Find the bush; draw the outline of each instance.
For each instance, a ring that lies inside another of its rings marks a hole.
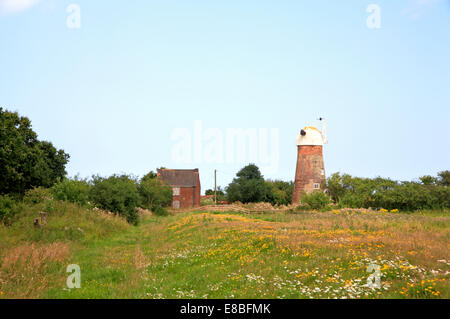
[[[450,189],[446,185],[448,177],[448,171],[444,171],[439,173],[437,178],[430,176],[422,176],[419,182],[400,182],[378,177],[373,179],[353,177],[347,174],[340,175],[338,172],[334,174],[327,180],[327,189],[334,201],[342,207],[361,208],[367,208],[372,207],[376,208],[395,209],[411,211],[425,209],[441,209],[450,208]]]
[[[447,171],[442,171],[438,173],[437,183],[440,185],[445,186],[450,186],[450,171],[446,170]]]
[[[448,187],[423,185],[416,183],[409,182],[398,186],[391,190],[374,194],[374,205],[377,207],[381,207],[387,209],[396,209],[408,211],[427,209],[441,209],[450,208],[450,190]]]
[[[155,207],[151,207],[153,208],[151,209],[154,214],[158,216],[168,216],[168,213],[166,209],[160,206],[153,206]]]
[[[19,205],[10,197],[6,195],[4,196],[0,196],[0,223],[1,223],[5,225],[11,225],[13,221],[15,216],[20,212],[20,205]]]
[[[359,195],[351,193],[346,193],[339,199],[338,203],[340,207],[353,208],[361,208],[366,206],[364,200],[363,195]]]
[[[312,209],[323,209],[329,205],[330,203],[330,199],[325,193],[318,191],[317,191],[310,194],[303,194],[301,200],[301,202],[307,205]]]
[[[51,190],[43,187],[37,187],[30,190],[26,191],[25,195],[23,199],[25,203],[35,205],[33,204],[38,204],[52,199],[52,195]]]
[[[210,197],[212,198],[202,198],[200,202],[201,206],[206,206],[213,205],[215,204],[214,197]]]
[[[172,204],[172,200],[173,196],[172,189],[168,184],[156,178],[143,178],[140,183],[138,187],[141,200],[141,207],[149,209],[156,206],[169,206]]]
[[[227,199],[226,195],[224,191],[221,187],[222,186],[218,186],[215,193],[213,189],[209,189],[205,191],[205,195],[215,195],[216,193],[217,198],[217,202],[219,202],[227,200]],[[212,203],[214,203],[214,197],[212,200]]]
[[[89,183],[85,180],[80,180],[76,177],[73,179],[64,179],[52,187],[52,192],[55,199],[63,201],[67,201],[78,204],[83,206],[88,204],[90,187]]]
[[[93,180],[93,184],[90,190],[89,196],[91,201],[96,204],[99,208],[113,212],[125,217],[128,222],[136,225],[139,219],[136,207],[139,206],[140,199],[137,182],[133,179],[126,175],[114,175],[108,178],[94,177]]]
[[[267,179],[266,183],[268,190],[268,201],[273,205],[287,205],[291,204],[293,192],[294,184],[293,182],[287,182],[278,180],[272,181]]]

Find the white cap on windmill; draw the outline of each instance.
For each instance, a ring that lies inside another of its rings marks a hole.
[[[322,133],[318,128],[310,126],[309,127],[305,127],[301,130],[297,136],[296,141],[297,146],[304,145],[322,145],[327,143],[326,137],[324,133],[325,133],[325,125]]]

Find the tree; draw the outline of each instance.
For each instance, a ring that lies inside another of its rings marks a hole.
[[[226,196],[224,190],[222,190],[221,186],[218,186],[216,190],[217,199],[218,201],[222,201],[226,199]],[[213,189],[209,189],[205,191],[205,195],[213,195],[213,197],[215,193]]]
[[[151,171],[145,175],[144,176],[142,179],[142,181],[147,180],[149,180],[157,178],[157,173],[155,173],[152,171]]]
[[[21,210],[20,204],[17,203],[17,201],[7,195],[2,196],[1,194],[0,196],[0,224],[9,225],[11,225],[15,218],[15,216],[19,214]]]
[[[145,175],[144,176],[142,179],[143,180],[152,179],[156,179],[158,176],[158,174],[152,171],[151,171]],[[165,167],[161,167],[156,171],[166,169]]]
[[[245,180],[264,180],[262,175],[258,167],[254,164],[249,164],[243,168],[237,173],[237,177],[242,179]]]
[[[352,177],[352,175],[335,173],[329,177],[327,182],[328,192],[336,203],[343,207],[362,208],[375,207],[389,209],[394,209],[407,210],[411,211],[421,209],[444,209],[450,207],[450,191],[446,185],[446,179],[449,175],[447,170],[438,174],[438,178],[431,176],[423,176],[419,178],[421,182],[401,182],[379,177],[371,179],[367,178]]]
[[[138,224],[138,213],[136,207],[140,204],[140,199],[137,182],[133,179],[126,175],[113,175],[108,178],[104,178],[97,176],[93,177],[92,185],[89,196],[91,201],[95,203],[99,208],[113,212],[125,217],[128,222],[132,224]]]
[[[429,175],[424,175],[426,176],[419,177],[420,180],[423,185],[432,185],[436,184],[437,180],[438,179],[434,177]]]
[[[328,192],[332,198],[334,202],[338,202],[341,197],[345,194],[346,190],[343,184],[343,179],[339,172],[335,172],[337,173],[334,173],[328,178],[327,183],[327,188]]]
[[[279,180],[272,181],[268,180],[266,184],[269,190],[268,196],[268,200],[270,201],[272,205],[289,205],[292,201],[292,196],[293,192],[294,184],[293,182],[287,182]]]
[[[320,209],[324,208],[328,205],[330,204],[330,198],[326,194],[321,191],[315,191],[309,194],[304,193],[302,197],[301,202],[307,205],[309,208],[314,209]]]
[[[141,181],[138,188],[141,199],[141,203],[143,207],[151,209],[155,209],[155,207],[159,207],[170,206],[172,202],[173,194],[171,186],[159,179],[155,178],[146,178],[144,177]]]
[[[226,190],[228,199],[231,202],[240,201],[244,203],[265,201],[269,199],[270,188],[266,184],[263,177],[260,172],[259,168],[253,164],[249,164],[240,170],[237,174],[237,178],[234,178],[232,182],[229,185]]]
[[[450,172],[449,170],[445,170],[438,173],[438,183],[443,186],[450,186]]]
[[[91,186],[87,180],[80,179],[77,175],[74,179],[65,178],[54,185],[51,190],[53,195],[55,199],[59,200],[72,202],[81,205],[87,205],[89,200],[89,194]]]
[[[50,187],[66,175],[65,167],[68,162],[69,156],[62,150],[58,150],[49,142],[38,140],[37,135],[32,129],[30,120],[28,118],[19,116],[18,112],[10,112],[0,107],[0,194],[5,194],[10,193],[23,195],[25,191],[39,186]]]

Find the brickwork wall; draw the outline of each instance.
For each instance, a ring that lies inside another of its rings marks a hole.
[[[173,207],[176,208],[176,206],[174,202],[178,201],[179,203],[179,208],[190,208],[194,206],[195,188],[193,187],[180,187],[180,195],[174,195],[173,197]]]
[[[182,209],[186,208],[199,207],[200,205],[200,192],[201,194],[200,186],[196,186],[198,187],[180,187],[180,195],[175,195],[173,196],[173,200],[172,207],[176,209],[174,202],[177,201],[179,202],[179,208]]]
[[[310,193],[316,189],[315,184],[319,184],[319,189],[324,189],[325,181],[325,175],[322,146],[316,145],[302,145],[298,147],[298,153],[293,198],[293,204],[298,204],[301,198],[302,192]]]

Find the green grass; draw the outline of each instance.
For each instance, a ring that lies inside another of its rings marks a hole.
[[[166,217],[146,216],[137,227],[130,226],[119,217],[61,202],[54,202],[48,217],[48,226],[37,229],[33,228],[32,221],[48,204],[26,207],[17,221],[10,227],[0,227],[0,298],[449,298],[450,244],[450,216],[448,211],[431,211],[412,213],[391,213],[360,211],[334,210],[330,212],[278,212],[247,214],[239,213],[187,212]],[[81,269],[81,288],[68,290],[65,283],[68,275],[65,271],[68,264],[78,264]],[[369,274],[366,270],[370,263],[379,265],[382,274],[380,290],[365,287]]]

